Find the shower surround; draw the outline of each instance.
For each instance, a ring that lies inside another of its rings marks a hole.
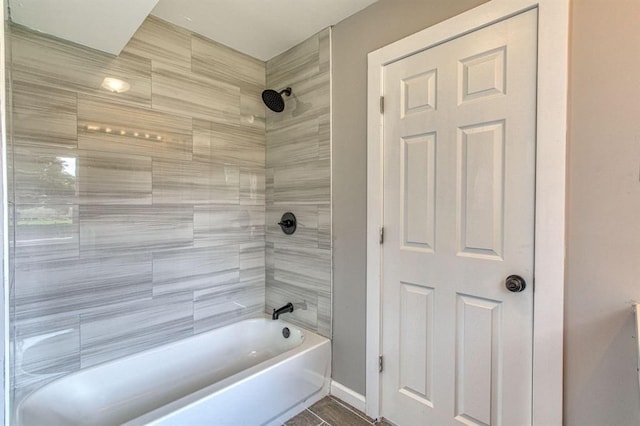
[[[15,193],[15,285],[12,290],[13,386],[16,398],[64,374],[225,325],[265,311],[265,111],[259,95],[265,86],[265,63],[150,16],[117,58],[17,27],[11,27],[13,114],[13,171],[15,183],[9,190]],[[130,83],[131,91],[114,94],[99,87],[105,77],[115,77]]]
[[[330,119],[330,29],[265,63],[150,16],[117,58],[15,26],[10,26],[12,118],[9,193],[15,209],[11,226],[16,232],[10,250],[16,261],[11,291],[12,385],[14,403],[41,386],[71,372],[217,328],[291,302],[305,301],[308,307],[286,317],[328,337],[331,331]],[[266,113],[260,95],[264,87],[293,87],[283,113]],[[298,232],[286,237],[276,224],[283,212],[291,210],[299,219]],[[132,85],[128,92],[112,93],[99,87],[106,76],[118,78]]]
[[[330,337],[331,329],[330,87],[330,29],[323,31],[266,64],[154,17],[149,17],[117,58],[15,26],[10,26],[12,118],[9,193],[15,210],[11,226],[16,232],[10,251],[15,258],[14,285],[11,289],[12,387],[14,404],[28,393],[63,375],[255,316],[285,303],[306,301],[308,307],[284,318]],[[293,89],[283,113],[266,112],[260,96],[265,87],[289,87]],[[285,236],[276,224],[284,211],[294,211],[299,221],[297,234]],[[131,90],[118,94],[100,88],[104,77],[115,77],[131,84]]]
[[[300,324],[327,337],[331,335],[331,173],[330,158],[331,131],[330,122],[330,85],[331,29],[325,29],[297,46],[268,61],[266,81],[268,88],[279,91],[291,86],[292,94],[285,98],[285,110],[281,113],[267,111],[266,128],[266,300],[267,312],[291,302],[306,302],[307,310],[297,310],[284,316],[286,320]],[[285,235],[278,224],[283,212],[292,211],[298,220],[295,234]]]

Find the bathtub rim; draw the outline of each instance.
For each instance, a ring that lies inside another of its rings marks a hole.
[[[282,321],[283,326],[295,327],[305,331],[304,339],[301,344],[271,358],[239,372],[199,390],[166,404],[135,418],[130,419],[120,426],[135,426],[149,423],[159,420],[164,416],[179,410],[187,410],[190,406],[198,404],[202,399],[212,396],[229,388],[240,386],[257,374],[270,371],[276,368],[289,360],[303,356],[307,353],[323,345],[329,345],[329,362],[327,374],[324,379],[324,383],[322,389],[310,396],[303,399],[297,406],[304,404],[305,400],[310,401],[324,389],[328,393],[331,377],[331,340],[301,326],[286,321]],[[264,317],[268,322],[272,321],[271,316],[265,314]],[[260,319],[263,317],[254,317],[244,321]],[[272,420],[283,416],[279,415]]]
[[[237,386],[262,371],[267,371],[274,368],[290,359],[298,357],[324,344],[331,345],[331,340],[312,331],[300,325],[292,323],[282,319],[277,319],[283,327],[299,328],[303,333],[303,339],[301,343],[275,356],[188,394],[136,417],[127,420],[123,425],[140,424],[137,420],[147,418],[152,421],[177,410],[187,409],[191,405],[197,404],[200,400],[210,395],[220,392],[229,387]],[[109,364],[115,364],[124,360],[148,356],[196,339],[201,339],[207,335],[246,322],[265,322],[270,323],[274,321],[269,314],[260,314],[245,319],[155,347],[111,360],[105,361],[57,378],[43,386],[34,390],[23,397],[13,410],[17,425],[22,425],[21,418],[22,407],[30,401],[34,395],[45,392],[58,381],[84,374],[89,371],[97,370]],[[329,359],[329,365],[325,382],[325,386],[331,380],[331,363]]]

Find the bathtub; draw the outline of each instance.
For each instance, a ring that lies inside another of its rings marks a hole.
[[[113,425],[246,425],[279,424],[302,409],[320,399],[328,393],[330,372],[330,340],[280,320],[273,321],[269,318],[257,318],[244,321],[136,354],[81,370],[50,383],[27,396],[17,407],[17,424],[24,426]],[[289,327],[290,335],[287,339],[283,335],[283,327]]]

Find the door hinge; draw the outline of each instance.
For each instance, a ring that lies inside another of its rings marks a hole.
[[[384,226],[380,227],[379,236],[379,244],[383,244],[384,242]]]
[[[384,96],[380,96],[380,113],[383,114],[384,114]]]
[[[379,372],[381,373],[383,370],[383,356],[379,356]]]

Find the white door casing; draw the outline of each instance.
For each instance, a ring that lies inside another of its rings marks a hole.
[[[382,352],[386,363],[382,377],[382,416],[399,425],[438,424],[530,424],[532,351],[535,136],[537,10],[531,10],[384,66],[383,74],[384,88],[384,212],[385,240],[382,253]],[[530,284],[523,292],[511,293],[504,286],[506,276],[518,273]]]
[[[378,355],[382,353],[381,342],[381,247],[378,243],[383,209],[382,202],[383,184],[382,163],[383,117],[379,110],[379,98],[383,93],[383,67],[403,58],[531,9],[538,10],[538,41],[536,183],[535,240],[535,263],[536,291],[534,296],[533,365],[533,395],[532,406],[533,424],[560,425],[562,421],[562,353],[565,210],[565,195],[568,46],[568,0],[492,0],[484,4],[369,54],[368,88],[368,198],[367,221],[367,303],[366,412],[373,417],[380,416],[380,377],[378,373]]]

